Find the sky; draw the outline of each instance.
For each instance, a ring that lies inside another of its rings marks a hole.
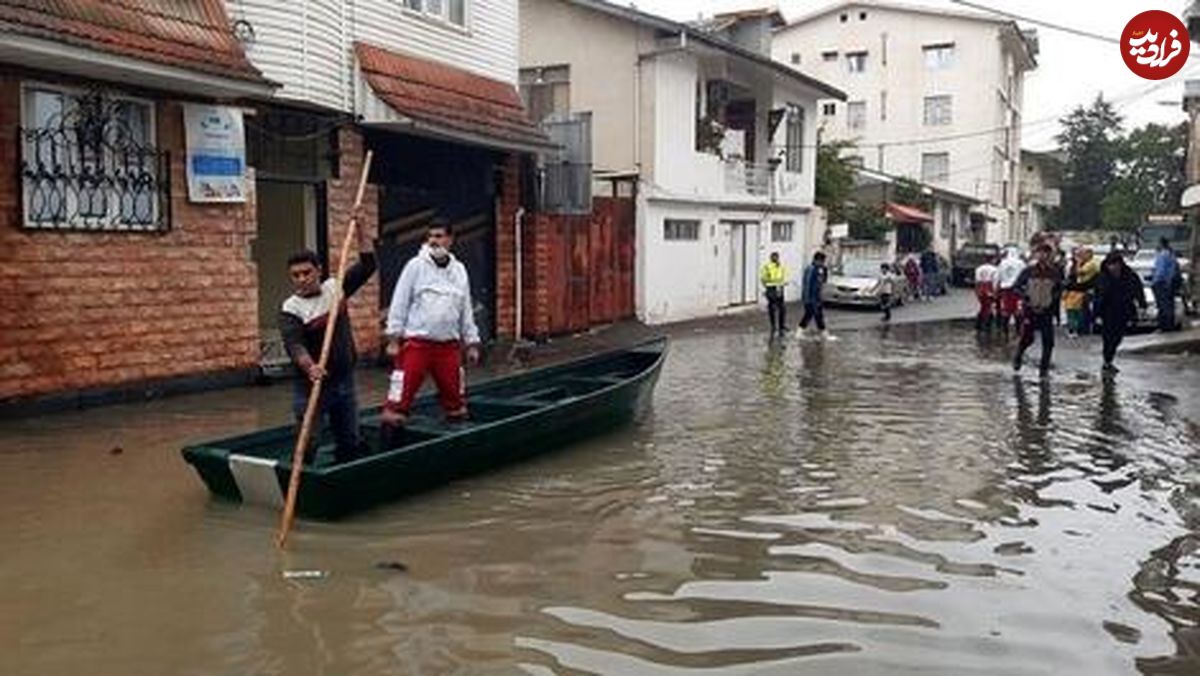
[[[1022,28],[1036,28],[1039,40],[1038,68],[1027,74],[1024,105],[1023,147],[1034,150],[1053,149],[1058,128],[1057,119],[1079,105],[1087,105],[1101,92],[1106,99],[1114,99],[1127,129],[1152,122],[1171,124],[1187,120],[1182,110],[1183,81],[1189,77],[1200,78],[1200,45],[1192,44],[1192,57],[1181,72],[1161,82],[1145,80],[1132,73],[1124,64],[1119,45],[1018,21]],[[973,2],[1016,14],[1118,39],[1128,21],[1143,10],[1158,9],[1181,15],[1187,0],[1148,2],[1125,0],[973,0]],[[788,20],[835,3],[828,0],[638,0],[634,3],[639,9],[680,21],[696,19],[699,15],[752,7],[777,6]],[[945,0],[897,0],[905,4],[974,11]]]

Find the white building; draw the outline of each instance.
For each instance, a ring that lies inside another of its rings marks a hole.
[[[1021,171],[1019,216],[1022,231],[1028,235],[1046,229],[1047,212],[1061,205],[1061,177],[1065,160],[1062,152],[1038,152],[1027,150],[1021,150]]]
[[[823,141],[837,139],[854,140],[856,154],[864,167],[933,184],[982,201],[969,223],[957,223],[960,242],[972,239],[999,243],[1028,240],[1018,215],[1023,86],[1024,75],[1036,66],[1037,44],[1032,31],[1021,31],[1013,21],[978,14],[883,2],[881,1],[842,1],[798,18],[774,34],[773,58],[804,70],[847,91],[848,101],[822,100],[818,119]]]
[[[724,21],[697,28],[598,0],[520,0],[520,60],[522,88],[534,116],[590,113],[592,134],[591,160],[596,178],[620,176],[636,178],[637,212],[635,307],[640,318],[651,324],[716,314],[724,309],[753,305],[760,299],[759,268],[771,251],[779,251],[792,276],[791,298],[798,298],[800,270],[809,253],[818,243],[822,232],[813,233],[817,99],[843,100],[842,91],[770,59],[771,26],[779,24],[778,14],[763,12],[724,17]]]

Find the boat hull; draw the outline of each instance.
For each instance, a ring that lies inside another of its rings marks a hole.
[[[650,399],[666,354],[666,340],[656,340],[637,347],[473,386],[470,398],[472,421],[464,424],[444,423],[436,419],[436,401],[428,395],[418,400],[412,420],[389,450],[380,447],[379,407],[363,410],[359,420],[369,443],[377,445],[369,456],[350,462],[337,464],[317,464],[303,468],[297,503],[298,514],[305,518],[334,519],[468,476],[525,459],[622,426],[634,418]],[[295,429],[289,425],[185,448],[183,454],[215,496],[252,503],[281,506],[290,472]]]

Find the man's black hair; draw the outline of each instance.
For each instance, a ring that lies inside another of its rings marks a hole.
[[[813,261],[823,261],[826,257],[824,252],[819,251],[814,254]]]
[[[435,230],[443,230],[447,235],[452,237],[454,233],[450,224],[441,220],[435,220],[430,222],[426,229],[426,238]]]
[[[289,268],[294,265],[309,263],[316,267],[321,267],[321,261],[317,253],[309,249],[305,249],[292,254],[287,260],[287,265]]]
[[[1160,244],[1161,248],[1166,249],[1170,249],[1170,240],[1165,236],[1160,239]]]

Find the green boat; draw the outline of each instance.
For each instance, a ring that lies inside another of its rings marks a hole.
[[[297,514],[311,519],[333,519],[465,476],[546,452],[624,424],[649,402],[668,349],[665,337],[633,347],[474,385],[469,393],[470,421],[444,422],[434,396],[425,394],[416,401],[408,424],[381,449],[380,407],[364,409],[359,418],[371,453],[344,464],[333,462],[331,436],[319,438],[314,463],[304,465],[297,502]],[[182,454],[216,497],[249,503],[282,506],[291,468],[296,426],[287,425],[186,447]]]

